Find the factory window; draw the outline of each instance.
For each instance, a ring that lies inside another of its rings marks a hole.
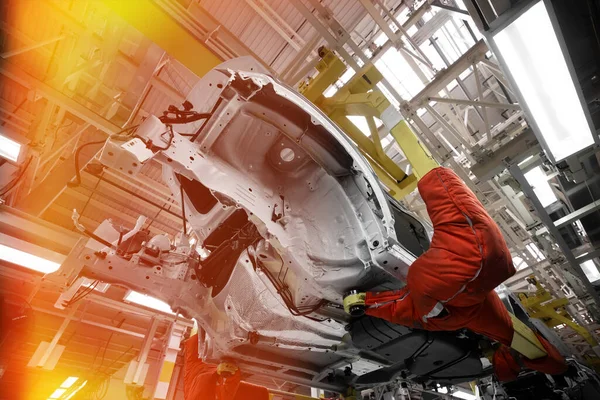
[[[590,282],[594,282],[600,280],[600,273],[594,261],[595,260],[588,260],[580,265],[583,271]]]
[[[398,91],[401,97],[407,100],[412,98],[424,88],[424,84],[406,60],[404,55],[394,48],[387,50],[379,60],[375,62],[375,65],[396,91]]]

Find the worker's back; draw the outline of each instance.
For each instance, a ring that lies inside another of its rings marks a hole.
[[[427,315],[437,301],[457,307],[467,307],[482,303],[488,293],[515,273],[509,250],[498,227],[475,196],[454,172],[445,168],[438,168],[431,171],[419,181],[419,191],[425,203],[434,227],[434,233],[430,249],[412,265],[407,279],[412,294],[432,298],[417,305],[421,315]]]

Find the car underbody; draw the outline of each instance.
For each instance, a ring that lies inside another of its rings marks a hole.
[[[196,319],[202,331],[199,357],[212,362],[233,358],[245,374],[265,374],[299,384],[342,393],[347,388],[373,388],[398,380],[424,385],[461,383],[492,376],[491,366],[484,354],[493,346],[490,340],[466,330],[454,332],[429,332],[396,325],[368,316],[352,319],[343,311],[342,298],[348,290],[377,291],[403,288],[411,263],[428,249],[432,228],[389,196],[363,156],[338,127],[310,102],[262,71],[259,65],[245,58],[229,61],[203,77],[187,99],[204,119],[170,126],[150,116],[125,144],[113,139],[106,145],[100,159],[105,166],[132,172],[151,157],[163,164],[163,178],[176,198],[181,197],[188,229],[174,240],[163,235],[151,237],[146,230],[133,228],[125,236],[108,221],[95,231],[93,237],[75,248],[62,268],[70,274],[73,288],[82,276],[124,286],[166,301],[175,313]],[[509,294],[504,298],[512,308],[520,306]]]

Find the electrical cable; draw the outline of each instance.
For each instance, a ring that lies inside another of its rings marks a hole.
[[[206,125],[210,119],[211,118],[207,118],[196,132],[192,135],[190,140],[191,142],[195,142],[195,141]],[[221,96],[215,103],[209,114],[210,116],[214,115],[214,114],[220,105],[222,101],[222,100]],[[188,136],[190,135],[185,135]]]
[[[185,203],[183,186],[181,185],[180,184],[181,202],[181,209],[182,213],[183,229],[184,235],[187,235],[186,216],[185,211]]]
[[[116,250],[115,246],[111,243],[103,239],[86,229],[85,229],[81,232],[83,233],[87,236],[104,245],[110,248],[112,248]]]
[[[194,111],[184,111],[179,110],[175,111],[169,111],[158,119],[165,124],[181,124],[195,122],[204,119],[210,118],[213,115],[209,113],[198,113]],[[167,115],[172,113],[176,117],[168,117]]]
[[[95,185],[91,190],[87,200],[83,207],[81,211],[81,215],[84,215],[85,211],[98,187],[100,182],[101,182],[101,176],[99,176],[97,181]],[[102,176],[103,172],[103,170],[101,173]]]
[[[109,136],[109,137],[103,140],[90,142],[83,144],[76,149],[74,157],[76,178],[74,182],[67,184],[70,186],[77,186],[81,183],[80,160],[80,156],[81,152],[85,147],[104,143],[110,139],[118,139],[126,140],[132,137],[129,135],[121,135],[122,133],[131,131],[139,126],[138,124],[127,128],[126,128]]]
[[[74,304],[81,300],[87,296],[91,293],[92,293],[99,283],[99,280],[96,280],[91,284],[79,294],[76,293],[74,297],[71,300],[67,302],[65,307],[69,307]]]
[[[56,128],[53,135],[52,141],[52,145],[50,146],[50,150],[53,150],[58,136],[58,132],[63,129],[71,127],[74,123],[74,121],[71,121],[70,123],[62,125],[62,126]]]
[[[12,190],[23,177],[31,162],[33,158],[31,155],[27,162],[23,165],[21,170],[18,176],[6,185],[1,189],[0,196],[4,196],[4,195],[8,194],[8,192]]]
[[[167,145],[163,147],[157,146],[150,142],[150,146],[154,149],[162,150],[166,150],[170,148],[174,137],[174,134],[171,125],[167,125],[168,129],[168,130],[162,133],[161,136],[163,139],[165,133],[169,133],[168,143]],[[147,145],[148,147],[148,142]]]
[[[107,137],[107,139],[99,141],[95,141],[86,143],[78,147],[76,151],[74,156],[75,162],[75,174],[76,172],[75,182],[72,183],[73,186],[78,186],[81,182],[81,175],[79,163],[80,154],[83,149],[89,146],[101,144],[104,144],[108,139]]]

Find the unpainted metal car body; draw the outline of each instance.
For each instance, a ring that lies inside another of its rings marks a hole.
[[[402,288],[411,263],[429,247],[431,228],[388,195],[365,159],[342,131],[313,104],[263,71],[260,65],[247,57],[226,62],[203,77],[187,98],[197,112],[206,116],[198,121],[171,126],[152,116],[136,130],[137,138],[125,143],[109,141],[100,161],[110,168],[132,168],[152,158],[163,164],[163,178],[175,196],[182,195],[186,219],[198,241],[199,254],[183,235],[173,247],[166,237],[149,237],[147,232],[135,231],[123,242],[114,242],[110,232],[99,230],[95,233],[114,245],[107,247],[93,240],[74,250],[67,260],[74,277],[87,276],[125,286],[168,302],[174,311],[196,319],[203,330],[201,357],[214,362],[226,357],[235,359],[242,370],[328,390],[343,391],[347,386],[372,387],[399,377],[418,382],[465,382],[490,374],[489,362],[482,356],[481,343],[487,340],[466,330],[434,333],[407,328],[367,316],[351,320],[342,309],[342,297],[349,290],[385,290]]]

